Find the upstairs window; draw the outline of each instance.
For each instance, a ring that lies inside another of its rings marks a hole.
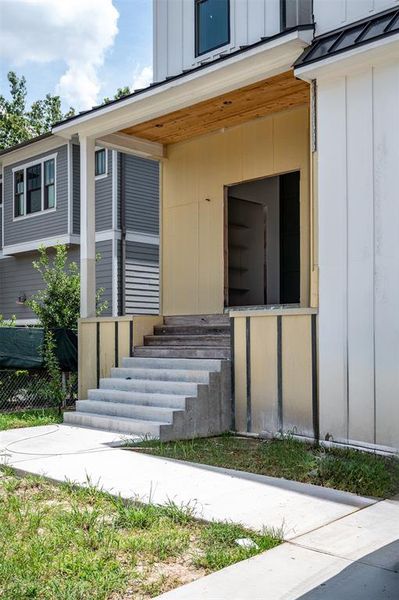
[[[105,176],[107,173],[107,157],[106,150],[103,148],[95,150],[95,175],[96,177]]]
[[[230,40],[230,19],[229,0],[195,0],[196,56],[199,56],[213,50],[228,44]]]
[[[14,180],[14,218],[24,217],[29,216],[56,208],[55,172],[55,157],[43,159],[35,163],[19,167],[13,170]]]
[[[15,195],[14,193],[15,201],[15,217],[22,216],[24,213],[24,172],[25,171],[21,170],[14,173],[14,181]]]

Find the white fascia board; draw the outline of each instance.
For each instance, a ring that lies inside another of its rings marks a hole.
[[[158,117],[251,84],[284,72],[291,69],[295,61],[312,40],[313,30],[293,31],[240,53],[234,54],[224,60],[212,63],[202,69],[197,70],[158,86],[148,88],[148,91],[134,95],[115,104],[106,105],[101,109],[93,111],[53,128],[55,134],[69,138],[76,134],[86,135],[99,137]]]
[[[21,148],[17,148],[0,157],[0,164],[4,167],[24,161],[31,160],[37,155],[46,153],[65,145],[66,141],[65,137],[61,137],[56,135],[52,136],[27,145]]]
[[[44,246],[46,248],[55,246],[58,244],[64,244],[68,245],[73,244],[79,244],[79,236],[71,235],[61,235],[55,237],[49,238],[45,238],[24,242],[17,244],[7,245],[3,247],[3,253],[5,256],[17,254],[31,251],[38,250],[40,246]]]
[[[125,153],[159,160],[165,158],[164,146],[160,143],[154,142],[126,134],[120,133],[112,133],[96,139],[96,144],[100,145],[106,148],[119,151]]]
[[[44,246],[46,248],[55,246],[59,244],[72,245],[80,245],[80,235],[74,234],[72,235],[67,234],[49,238],[44,238],[25,242],[18,244],[8,245],[3,247],[3,252],[4,258],[16,254],[38,250],[40,246]],[[117,240],[121,240],[121,232],[112,230],[111,229],[98,232],[96,232],[95,241],[98,242],[116,239]],[[157,242],[149,241],[146,243],[155,243]],[[156,238],[158,236],[148,236]]]
[[[360,69],[378,65],[385,62],[393,62],[399,60],[399,34],[395,34],[381,39],[369,44],[355,47],[351,50],[332,56],[308,65],[297,67],[294,72],[296,77],[309,82],[315,79],[324,79],[343,76]]]

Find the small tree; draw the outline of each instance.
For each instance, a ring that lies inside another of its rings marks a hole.
[[[46,331],[56,328],[64,328],[77,331],[77,325],[80,312],[80,275],[78,267],[75,261],[68,262],[67,249],[65,245],[60,244],[55,247],[55,256],[51,262],[45,247],[39,247],[39,259],[33,262],[34,269],[39,272],[46,286],[27,300],[26,304],[38,318],[40,323]],[[108,307],[108,303],[100,300],[105,289],[99,288],[96,293],[97,315],[101,314]],[[99,254],[96,260],[100,260]]]

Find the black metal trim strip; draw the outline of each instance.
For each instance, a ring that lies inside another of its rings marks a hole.
[[[100,375],[100,322],[97,322],[96,325],[96,369],[97,387],[99,387]]]
[[[132,319],[129,323],[129,357],[133,357],[133,321]]]
[[[312,407],[313,429],[313,433],[315,441],[318,443],[320,439],[320,431],[319,408],[318,379],[317,336],[317,315],[313,314],[311,317],[311,334],[312,356]]]
[[[231,426],[233,432],[236,428],[235,409],[235,360],[234,362],[235,354],[234,350],[235,340],[235,319],[232,317],[230,317],[230,357],[231,379]]]
[[[283,430],[283,384],[282,349],[282,317],[277,315],[277,405],[278,421],[279,431],[282,432]]]
[[[246,317],[246,380],[247,402],[247,432],[251,432],[252,428],[252,423],[251,390],[251,346],[250,323],[250,317]]]
[[[115,321],[115,340],[114,344],[115,344],[114,348],[115,352],[115,367],[119,367],[119,325],[118,321]]]

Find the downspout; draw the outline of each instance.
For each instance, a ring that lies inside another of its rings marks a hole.
[[[125,154],[120,153],[120,209],[121,231],[121,252],[120,271],[121,293],[121,308],[120,313],[122,316],[126,314],[126,279],[125,281],[126,273],[126,200],[125,177]]]

